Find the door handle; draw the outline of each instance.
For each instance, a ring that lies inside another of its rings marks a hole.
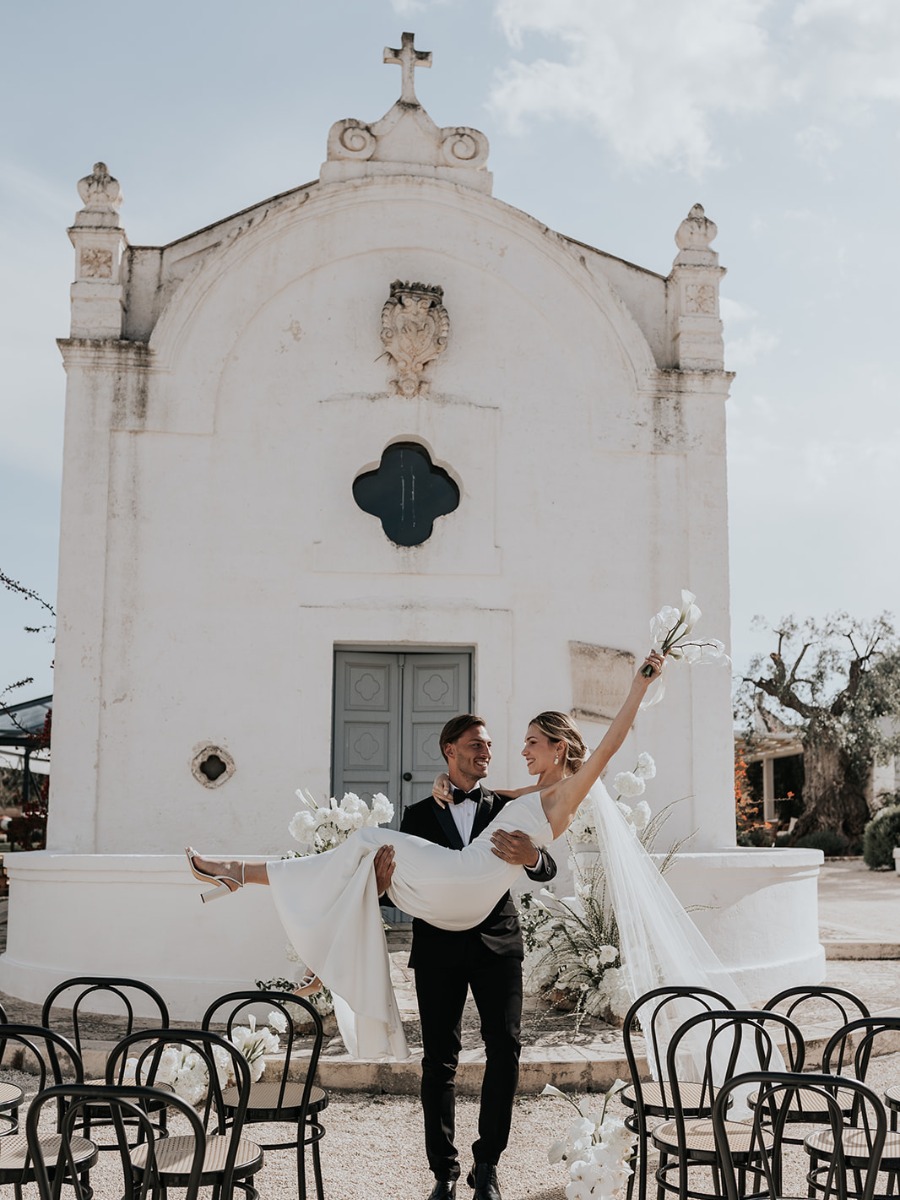
[[[402,779],[407,782],[412,781],[413,777],[412,772],[404,772],[402,775]]]

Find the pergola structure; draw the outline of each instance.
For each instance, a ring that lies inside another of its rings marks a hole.
[[[750,739],[736,738],[736,746],[743,756],[746,763],[762,762],[763,794],[763,820],[768,823],[776,820],[774,785],[774,763],[776,759],[789,757],[803,754],[803,741],[796,731],[782,730],[756,734]]]
[[[46,775],[49,754],[51,717],[53,701],[52,694],[13,705],[0,707],[0,764],[21,771],[21,794],[18,803],[23,811],[23,816],[14,820],[26,822],[29,827],[21,830],[23,837],[14,840],[23,841],[27,848],[44,845],[46,825],[46,784],[39,783],[35,775]]]

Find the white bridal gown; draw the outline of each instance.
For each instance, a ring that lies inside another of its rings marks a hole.
[[[337,848],[318,855],[268,862],[268,876],[276,908],[291,942],[304,963],[318,975],[335,997],[335,1014],[349,1055],[364,1059],[410,1056],[390,978],[390,967],[373,868],[374,853],[382,844],[394,845],[395,869],[388,897],[404,912],[447,930],[465,930],[480,923],[519,877],[522,869],[504,862],[492,852],[491,836],[497,829],[525,831],[537,846],[547,845],[553,835],[536,792],[508,802],[485,830],[461,851],[443,847],[417,837],[381,827],[358,830]]]

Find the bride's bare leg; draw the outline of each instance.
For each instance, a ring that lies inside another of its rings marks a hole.
[[[568,828],[578,807],[605,769],[610,760],[622,745],[633,723],[648,688],[662,671],[663,657],[653,650],[636,674],[627,697],[598,746],[577,772],[541,792],[542,807],[555,837],[559,836]],[[643,675],[644,666],[649,664],[653,669],[649,675]]]
[[[266,862],[248,862],[241,860],[222,860],[205,858],[195,854],[193,861],[198,869],[210,875],[230,879],[243,884],[257,884],[268,885],[269,881]]]

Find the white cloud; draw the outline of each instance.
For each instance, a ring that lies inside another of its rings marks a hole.
[[[623,161],[636,166],[663,162],[685,167],[695,175],[720,161],[714,142],[714,122],[720,114],[758,111],[768,106],[778,86],[768,36],[761,21],[769,0],[681,0],[621,0],[614,4],[580,0],[497,0],[496,11],[503,32],[514,49],[524,50],[528,34],[556,39],[561,45],[553,56],[514,60],[499,74],[491,95],[491,107],[512,128],[522,128],[528,120],[564,117],[584,122],[609,143]]]
[[[443,6],[449,2],[449,0],[390,0],[392,8],[397,15],[403,17],[415,15],[424,12],[430,7],[439,7]]]
[[[796,57],[799,82],[808,93],[826,105],[836,108],[854,101],[864,110],[868,103],[881,100],[900,101],[900,7],[895,0],[801,0],[794,9],[793,24],[797,37]]]
[[[733,338],[726,337],[725,344],[726,369],[733,370],[753,365],[773,352],[781,342],[779,336],[761,327],[754,327],[744,336]]]
[[[812,124],[798,131],[795,135],[795,140],[802,158],[818,167],[827,177],[831,176],[830,165],[834,155],[842,147],[841,139],[831,130],[824,128],[818,124]]]

